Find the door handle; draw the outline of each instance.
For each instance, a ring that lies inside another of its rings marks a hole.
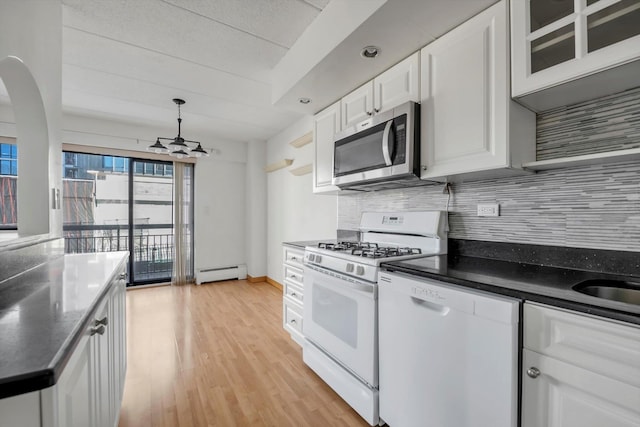
[[[540,370],[535,367],[530,367],[526,372],[529,377],[534,379],[538,377],[541,374]]]
[[[418,298],[412,296],[411,299],[414,304],[421,306],[442,316],[446,316],[450,311],[450,307],[449,307],[431,302]]]
[[[105,332],[105,326],[101,325],[95,327],[91,327],[89,332],[90,334],[90,336],[97,335],[95,334],[103,335]]]
[[[390,140],[390,136],[392,129],[393,121],[389,120],[386,124],[383,132],[382,147],[383,156],[386,166],[391,166],[392,164],[393,149],[390,150],[389,144]]]

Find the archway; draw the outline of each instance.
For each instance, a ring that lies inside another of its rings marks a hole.
[[[8,56],[0,60],[0,76],[7,90],[14,111],[16,131],[16,136],[18,143],[18,172],[17,189],[18,233],[19,237],[49,233],[50,198],[49,191],[49,139],[46,115],[41,93],[33,76],[29,69],[22,60],[14,56]]]

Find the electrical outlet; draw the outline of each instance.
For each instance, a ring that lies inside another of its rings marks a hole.
[[[495,217],[499,216],[499,204],[478,204],[477,207],[477,216],[490,216]]]

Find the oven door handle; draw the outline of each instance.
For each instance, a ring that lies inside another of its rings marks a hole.
[[[374,292],[374,288],[373,286],[360,283],[357,282],[345,281],[344,285],[352,289],[368,293],[372,293]]]
[[[383,133],[382,146],[382,150],[383,156],[386,166],[392,166],[393,163],[392,158],[394,154],[393,146],[391,149],[389,145],[390,141],[390,137],[392,132],[393,120],[389,120],[386,124]],[[395,138],[391,138],[391,142],[395,142],[392,140]]]
[[[347,287],[353,290],[371,294],[375,294],[375,286],[371,284],[362,283],[362,282],[353,281],[345,276],[338,274],[333,273],[329,271],[313,265],[305,264],[305,268],[312,270],[316,273],[321,276],[326,276],[330,283],[331,279],[343,281],[342,282],[339,287]],[[305,282],[312,283],[312,280],[306,280],[305,278]],[[323,285],[327,286],[327,282],[323,282]],[[329,283],[329,287],[330,286],[335,288],[336,287]]]

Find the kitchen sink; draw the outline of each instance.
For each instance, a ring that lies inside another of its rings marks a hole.
[[[618,280],[591,279],[579,283],[573,286],[572,290],[588,295],[609,300],[622,302],[629,304],[640,305],[640,282],[633,282]]]

